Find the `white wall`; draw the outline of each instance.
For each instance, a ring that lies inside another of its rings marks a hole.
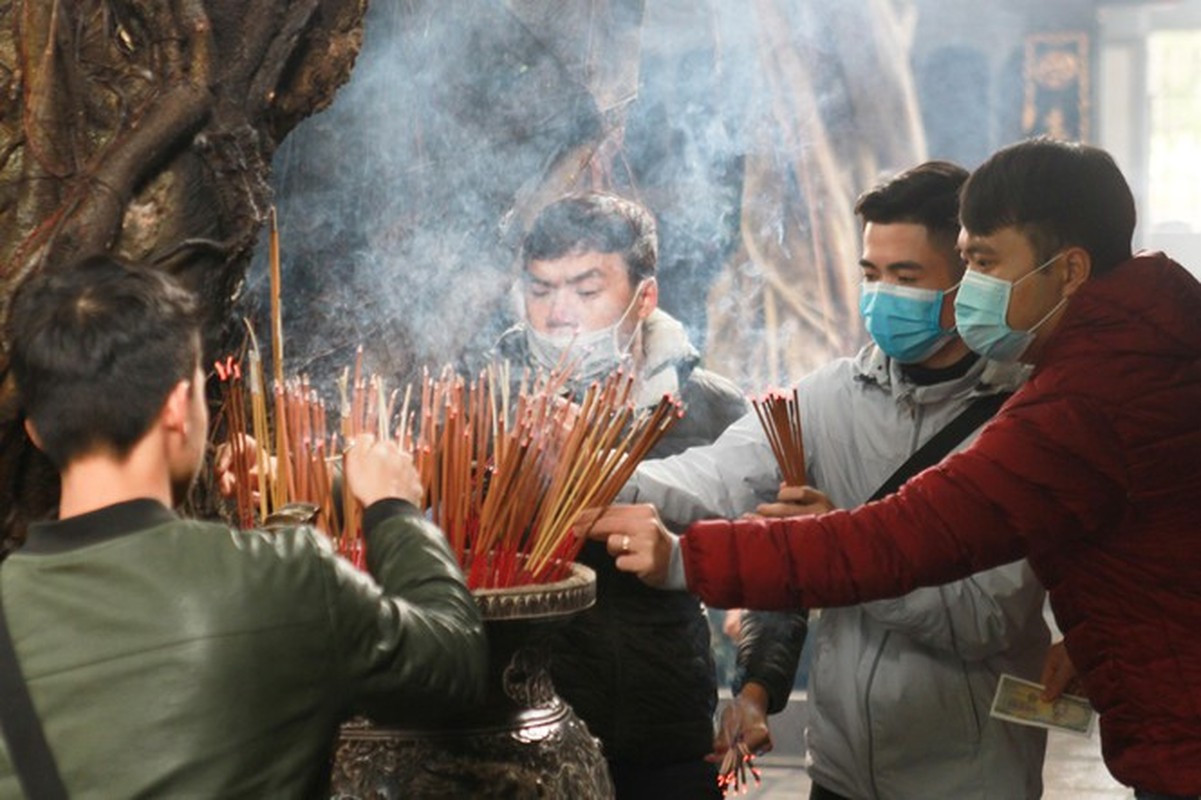
[[[1151,105],[1155,98],[1148,80],[1147,36],[1156,31],[1180,29],[1201,29],[1201,0],[1181,0],[1176,3],[1104,6],[1099,10],[1100,36],[1097,71],[1097,143],[1111,152],[1131,182],[1140,214],[1140,223],[1136,233],[1136,247],[1163,250],[1201,277],[1201,207],[1157,208],[1157,219],[1148,219],[1149,198],[1155,190],[1149,168],[1151,155]],[[1196,170],[1201,182],[1201,151],[1180,161],[1180,170]]]

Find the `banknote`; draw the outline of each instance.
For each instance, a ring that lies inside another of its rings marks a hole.
[[[1086,698],[1070,695],[1062,695],[1053,702],[1046,702],[1040,699],[1044,688],[1041,684],[1028,681],[1004,673],[999,680],[991,711],[991,716],[1013,722],[1089,736],[1093,729],[1096,713]]]

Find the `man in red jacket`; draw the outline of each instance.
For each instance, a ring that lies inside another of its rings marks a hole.
[[[1000,150],[976,171],[963,188],[960,248],[969,268],[956,299],[957,330],[971,348],[992,359],[1031,362],[1035,371],[969,448],[911,479],[897,494],[858,509],[805,518],[699,522],[677,541],[661,525],[651,507],[612,508],[594,526],[591,536],[605,540],[618,565],[654,585],[686,586],[712,606],[777,609],[845,605],[896,596],[1025,557],[1046,587],[1069,655],[1101,720],[1103,752],[1109,770],[1142,800],[1201,796],[1201,388],[1201,283],[1162,254],[1130,255],[1135,213],[1130,188],[1109,155],[1094,147],[1037,139]]]

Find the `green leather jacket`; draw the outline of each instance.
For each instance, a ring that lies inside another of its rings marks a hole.
[[[470,702],[482,693],[487,657],[481,618],[441,533],[403,501],[385,499],[365,512],[368,568],[379,584],[334,555],[323,535],[307,527],[268,533],[181,519],[153,500],[136,500],[65,520],[32,526],[26,544],[0,565],[0,591],[20,664],[65,785],[73,798],[294,798],[327,795],[331,750],[339,723],[354,713],[393,723],[425,710]],[[0,751],[0,798],[22,796],[5,748]]]

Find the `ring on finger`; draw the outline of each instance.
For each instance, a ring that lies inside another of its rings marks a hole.
[[[629,552],[630,538],[628,534],[623,535],[621,542],[621,553],[625,554]]]

